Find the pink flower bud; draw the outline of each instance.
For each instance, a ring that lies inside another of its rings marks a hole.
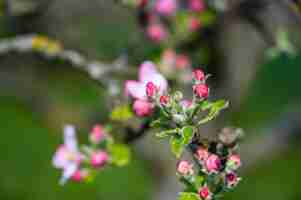
[[[75,182],[81,182],[83,180],[83,176],[80,170],[78,170],[72,175],[71,180]]]
[[[209,156],[209,154],[208,150],[203,147],[199,147],[196,151],[195,154],[196,158],[201,162],[202,162],[206,161]]]
[[[240,179],[235,173],[232,172],[225,175],[227,176],[225,178],[226,184],[228,188],[232,188],[234,187],[239,183]]]
[[[230,156],[227,161],[226,166],[227,170],[237,170],[241,165],[241,160],[239,155],[236,155],[234,154]]]
[[[207,172],[210,173],[217,173],[221,166],[221,161],[217,155],[213,154],[209,155],[209,156],[205,162],[205,167]]]
[[[159,100],[161,105],[166,106],[169,102],[169,96],[163,95],[159,97],[161,98]]]
[[[90,161],[92,166],[95,168],[100,168],[104,166],[107,162],[109,157],[107,153],[103,151],[98,151],[93,153],[92,153],[91,157],[91,161]]]
[[[199,194],[200,198],[204,200],[208,200],[212,199],[212,194],[207,186],[205,186],[201,188],[199,192]]]
[[[104,139],[105,135],[103,127],[100,125],[95,125],[93,128],[91,133],[90,134],[90,141],[95,144],[98,144]]]
[[[153,110],[153,104],[147,101],[143,100],[135,100],[135,101],[133,105],[133,109],[137,116],[141,117],[148,116],[151,114],[152,114]]]
[[[177,4],[176,0],[157,0],[155,5],[155,9],[158,13],[162,15],[169,16],[174,14],[177,8]]]
[[[154,83],[152,82],[148,82],[146,85],[146,93],[148,97],[153,97],[155,94],[157,90],[157,89]]]
[[[205,79],[205,74],[202,70],[198,69],[194,71],[193,74],[194,79],[198,81],[204,81]]]
[[[193,88],[195,94],[200,98],[208,98],[209,94],[209,89],[207,85],[200,83],[201,84],[194,85]]]
[[[163,25],[157,24],[152,24],[148,26],[147,30],[147,34],[149,38],[155,42],[160,42],[166,39],[167,35],[167,33]]]
[[[177,56],[176,59],[176,68],[181,70],[184,69],[189,68],[191,65],[191,63],[188,57],[188,56],[181,54]]]
[[[180,175],[185,176],[193,174],[193,164],[192,164],[187,161],[180,161],[177,166],[177,171]]]
[[[205,9],[205,5],[203,1],[204,0],[189,0],[189,6],[190,10],[197,12],[200,12],[204,10]]]
[[[201,23],[199,19],[195,17],[190,17],[189,20],[189,31],[194,32],[198,30],[201,26]]]

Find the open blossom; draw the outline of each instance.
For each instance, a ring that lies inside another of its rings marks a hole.
[[[66,125],[64,129],[64,144],[59,147],[54,155],[52,163],[53,163],[54,167],[58,168],[63,170],[63,174],[60,180],[60,184],[65,184],[67,180],[71,178],[78,169],[82,158],[82,156],[78,149],[76,137],[75,132],[75,128],[70,125]]]
[[[187,161],[180,161],[177,166],[177,171],[180,175],[185,176],[193,174],[193,164],[192,164]]]
[[[188,3],[190,5],[188,5],[191,10],[196,12],[200,12],[204,10],[205,9],[205,5],[204,0],[189,0]]]
[[[206,171],[209,173],[217,173],[221,166],[221,162],[220,158],[216,155],[215,154],[211,154],[206,160],[204,164],[205,166]]]
[[[147,83],[152,82],[156,87],[158,94],[162,95],[167,89],[168,84],[166,78],[157,71],[156,67],[152,62],[149,61],[143,62],[139,69],[139,81],[131,80],[126,81],[125,86],[125,93],[135,99],[143,100],[147,100],[146,87]]]
[[[91,154],[91,161],[90,161],[92,166],[95,168],[99,168],[104,166],[107,162],[109,158],[108,154],[104,151],[96,151]]]
[[[177,8],[177,0],[157,0],[155,4],[155,10],[160,14],[165,16],[169,16],[174,14]]]
[[[236,154],[232,155],[228,158],[226,165],[227,170],[236,170],[241,166],[241,162],[240,157],[239,155],[234,155]]]
[[[133,109],[137,116],[142,117],[147,116],[151,114],[152,114],[154,107],[155,106],[151,103],[145,100],[135,100],[133,105]]]
[[[206,200],[211,200],[212,198],[212,194],[207,186],[205,186],[201,188],[199,192],[199,195],[201,199]]]
[[[95,125],[93,128],[91,133],[90,134],[90,141],[95,144],[97,144],[101,142],[105,137],[105,135],[104,128],[100,125]]]
[[[147,87],[147,84],[148,86],[150,81],[154,87],[151,88],[154,89],[155,87],[155,90],[158,95],[162,95],[167,89],[168,84],[166,79],[157,71],[156,67],[152,62],[148,61],[146,61],[140,66],[139,71],[139,81],[131,80],[126,81],[125,86],[125,91],[126,95],[130,96],[135,99],[135,101],[133,105],[133,108],[135,112],[138,116],[145,116],[150,115],[153,110],[153,104],[148,101],[148,95],[154,95],[153,94],[154,90],[150,90],[151,87]],[[148,94],[147,93],[148,90]]]
[[[164,26],[160,24],[154,23],[155,24],[150,24],[147,28],[147,34],[150,39],[155,42],[159,42],[158,43],[166,39],[168,35],[167,31]]]

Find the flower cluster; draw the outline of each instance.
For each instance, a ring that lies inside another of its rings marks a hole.
[[[187,33],[191,33],[199,30],[202,26],[202,22],[205,17],[204,13],[206,10],[206,4],[204,0],[187,0],[183,1],[177,0],[141,0],[131,1],[133,0],[126,1],[126,0],[122,2],[133,5],[138,9],[140,14],[139,19],[141,24],[145,29],[146,34],[153,42],[160,43],[170,38],[181,35],[186,32]]]
[[[225,128],[219,135],[217,140],[212,141],[206,140],[207,142],[202,141],[198,132],[200,125],[208,122],[216,117],[220,112],[228,106],[228,102],[221,100],[213,102],[209,101],[210,90],[206,82],[209,76],[200,69],[193,71],[192,76],[192,90],[193,98],[186,100],[181,92],[168,93],[166,81],[161,74],[156,71],[152,63],[146,61],[140,68],[140,76],[139,81],[128,81],[126,84],[126,93],[131,95],[135,100],[133,108],[138,116],[147,116],[152,113],[157,113],[158,118],[152,122],[152,126],[161,129],[156,135],[161,138],[169,138],[172,151],[179,159],[186,148],[192,152],[198,166],[196,171],[194,165],[187,161],[180,161],[177,166],[177,173],[180,179],[186,186],[185,192],[180,194],[180,199],[191,200],[210,200],[236,186],[240,180],[236,173],[241,164],[240,158],[237,153],[237,143],[241,135],[240,129]],[[142,101],[146,102],[144,106],[148,105],[152,108],[152,112],[141,112],[150,109],[142,107],[138,109],[135,105],[135,101]],[[141,115],[141,113],[147,113],[147,115]],[[157,108],[157,112],[153,111]]]
[[[149,61],[142,63],[139,69],[139,81],[131,80],[126,81],[125,86],[125,91],[126,95],[134,98],[133,109],[137,116],[143,117],[144,116],[148,116],[153,113],[154,109],[154,104],[149,97],[162,94],[167,90],[168,84],[167,80],[157,70],[155,65]]]
[[[175,80],[180,82],[187,83],[191,82],[191,74],[192,62],[188,55],[184,53],[178,53],[174,50],[172,48],[168,48],[163,51],[158,63],[158,68],[168,79]]]
[[[70,179],[75,182],[80,182],[90,180],[95,174],[95,173],[109,164],[118,165],[122,165],[126,164],[125,160],[129,158],[122,158],[121,163],[118,151],[123,151],[123,155],[129,156],[129,152],[124,145],[115,144],[113,140],[102,125],[95,125],[92,130],[89,136],[90,145],[84,145],[79,148],[78,143],[76,137],[76,133],[75,128],[71,125],[66,125],[64,128],[64,144],[60,145],[54,155],[53,160],[53,167],[63,170],[62,176],[60,180],[60,184],[64,184]]]

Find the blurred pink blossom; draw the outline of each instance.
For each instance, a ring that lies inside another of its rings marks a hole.
[[[173,15],[176,11],[177,7],[177,0],[157,0],[155,5],[155,9],[158,13],[162,15],[167,16]]]
[[[63,170],[63,174],[60,180],[60,184],[65,184],[67,180],[71,178],[78,169],[82,158],[82,156],[78,149],[76,137],[75,128],[71,125],[66,125],[64,128],[64,144],[59,147],[56,152],[53,158],[52,162],[54,166],[55,167]]]

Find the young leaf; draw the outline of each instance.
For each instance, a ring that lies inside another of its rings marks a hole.
[[[162,131],[156,134],[157,137],[159,138],[163,138],[171,136],[179,132],[179,129],[177,128],[175,129],[174,129]]]
[[[177,158],[179,158],[181,155],[184,149],[185,145],[184,146],[182,137],[176,136],[172,136],[170,140],[171,149],[173,153],[174,153]]]
[[[180,192],[179,199],[177,200],[200,200],[200,198],[198,194],[194,193],[182,192],[181,194]]]
[[[130,159],[131,155],[129,148],[125,145],[121,144],[113,144],[109,146],[109,150],[111,154],[112,164],[114,164],[121,167],[122,166],[127,165]]]
[[[183,145],[188,145],[191,141],[194,135],[194,127],[192,126],[186,126],[182,128],[182,139],[183,137],[182,141]]]
[[[198,126],[202,124],[206,123],[211,120],[215,118],[219,113],[222,110],[228,107],[229,104],[230,103],[224,100],[220,100],[211,104],[209,114],[203,119],[198,122]]]
[[[111,114],[110,118],[114,121],[119,121],[123,122],[128,120],[134,116],[134,114],[133,114],[131,109],[129,105],[123,105],[115,107],[111,113]]]

